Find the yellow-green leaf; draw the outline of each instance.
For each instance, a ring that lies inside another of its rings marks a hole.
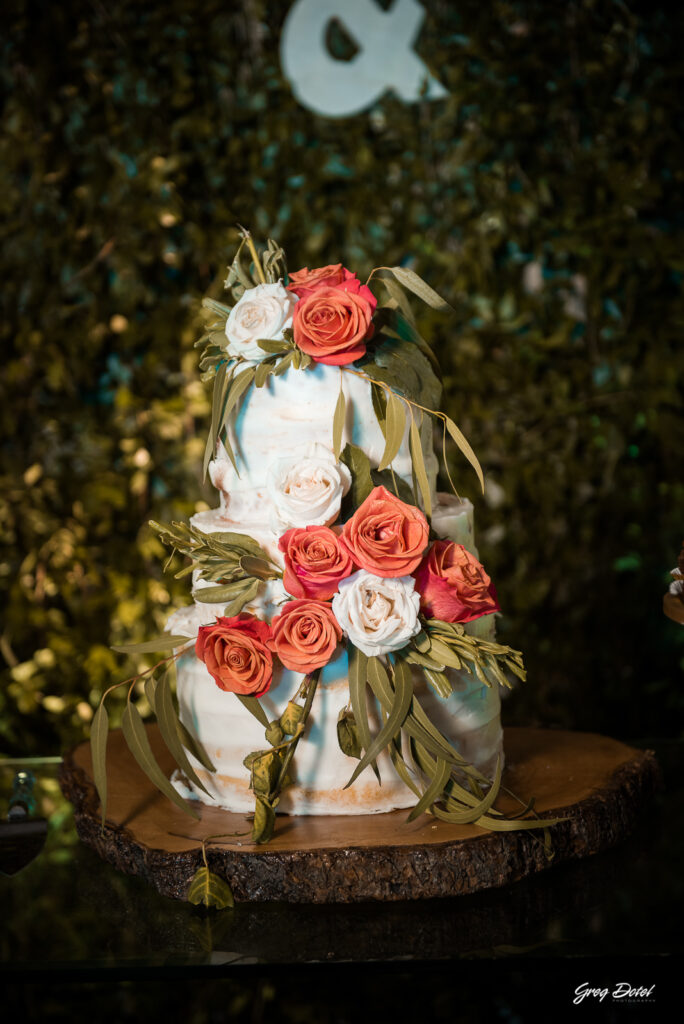
[[[406,408],[404,402],[392,391],[388,397],[386,410],[385,431],[386,445],[378,467],[380,471],[389,466],[396,456],[402,443],[404,437],[406,421]]]
[[[342,448],[342,437],[345,424],[346,412],[346,402],[344,392],[342,388],[340,389],[333,417],[333,449],[336,459],[339,459]]]
[[[483,494],[484,492],[484,479],[482,469],[478,460],[471,446],[463,434],[454,422],[446,415],[445,420],[447,429],[450,435],[468,461],[474,469],[478,477]]]
[[[134,653],[153,653],[176,648],[189,643],[193,638],[183,635],[164,634],[153,639],[139,643],[124,645],[113,645],[111,649],[119,653],[133,654]]]
[[[233,908],[234,904],[234,899],[231,888],[226,881],[210,871],[207,866],[203,866],[196,872],[191,881],[187,896],[188,901],[195,905],[202,905],[219,909]]]
[[[260,844],[268,842],[272,836],[275,826],[275,811],[269,802],[257,796],[256,801],[252,835],[253,842]]]
[[[412,461],[414,471],[422,497],[425,514],[430,519],[432,515],[432,504],[430,488],[426,470],[420,436],[420,432],[416,420],[412,416],[409,438],[409,442]]]

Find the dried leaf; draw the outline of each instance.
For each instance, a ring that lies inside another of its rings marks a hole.
[[[269,719],[263,707],[255,696],[235,694],[245,708],[249,711],[264,728],[269,727]]]
[[[203,866],[196,872],[191,881],[186,900],[192,904],[221,909],[232,908],[234,904],[234,899],[231,888],[226,881],[210,871],[207,866]]]

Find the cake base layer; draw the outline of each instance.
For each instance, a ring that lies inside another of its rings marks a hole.
[[[273,840],[263,847],[251,844],[249,816],[200,805],[200,821],[187,817],[154,788],[133,759],[120,732],[112,732],[109,741],[109,790],[106,826],[101,830],[98,798],[94,787],[89,744],[82,744],[65,757],[61,772],[62,790],[74,805],[78,836],[119,870],[144,877],[165,896],[185,900],[191,878],[202,864],[201,839],[219,834],[228,838],[206,845],[210,869],[228,881],[237,900],[325,903],[448,897],[501,886],[561,862],[588,856],[614,845],[629,834],[657,788],[660,774],[652,752],[635,750],[609,738],[591,734],[516,728],[505,730],[507,765],[502,784],[523,802],[533,797],[540,816],[565,818],[551,829],[554,859],[547,860],[540,832],[486,832],[476,826],[450,825],[426,815],[407,825],[405,811],[359,816],[279,816]],[[147,726],[148,737],[161,768],[169,775],[173,765],[156,726]],[[503,812],[516,813],[521,805],[505,794],[495,804]]]

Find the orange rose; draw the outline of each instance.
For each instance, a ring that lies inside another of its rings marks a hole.
[[[333,614],[329,604],[312,600],[298,599],[290,602],[284,606],[282,613],[273,619],[271,625],[273,636],[270,646],[275,652],[283,665],[289,669],[306,674],[327,664],[332,657],[343,633]]]
[[[279,548],[284,554],[285,570],[283,578],[283,584],[287,592],[296,598],[308,598],[318,600],[327,600],[337,592],[340,580],[350,575],[354,568],[351,558],[334,531],[325,526],[310,525],[303,528],[290,529],[279,539]]]
[[[317,287],[295,305],[293,317],[293,332],[296,345],[316,361],[329,365],[345,365],[362,357],[366,351],[366,340],[372,337],[374,329],[371,320],[377,301],[368,287],[361,285],[354,275],[336,287]]]
[[[353,277],[351,273],[343,268],[341,263],[336,264],[310,270],[306,267],[296,272],[289,274],[289,282],[286,289],[293,292],[300,298],[306,297],[316,288],[322,286],[336,286],[342,283],[346,275]]]
[[[344,524],[341,540],[355,563],[362,568],[382,578],[394,578],[411,574],[418,566],[428,543],[429,527],[425,516],[420,509],[403,502],[380,485],[375,488],[358,509],[352,518]]]
[[[499,610],[495,588],[481,563],[461,544],[442,540],[434,543],[415,574],[416,588],[421,596],[421,608],[426,616],[449,622],[465,623]]]
[[[218,686],[223,690],[243,695],[261,696],[269,689],[272,681],[273,659],[269,646],[271,631],[269,625],[252,615],[242,613],[233,617],[218,617],[215,624],[200,626],[195,648],[198,659],[202,660]]]

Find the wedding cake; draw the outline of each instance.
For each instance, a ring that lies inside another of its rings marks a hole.
[[[302,815],[359,815],[412,807],[409,819],[425,812],[444,820],[498,827],[501,817],[493,808],[503,766],[499,692],[512,675],[525,678],[520,653],[495,642],[496,591],[474,548],[472,504],[455,494],[436,493],[435,441],[451,484],[446,457],[447,438],[452,439],[483,482],[478,460],[457,425],[438,408],[441,391],[437,361],[415,326],[408,294],[444,310],[446,303],[411,270],[399,267],[374,270],[366,284],[341,264],[287,273],[284,252],[272,240],[260,253],[246,232],[226,280],[233,304],[205,299],[210,321],[201,342],[204,379],[213,381],[212,417],[204,464],[219,495],[219,507],[196,514],[189,524],[153,525],[166,545],[190,560],[177,575],[192,575],[192,604],[171,614],[166,635],[136,649],[173,651],[161,664],[177,667],[177,712],[166,676],[144,683],[163,736],[178,765],[171,785],[140,751],[143,725],[130,701],[123,722],[124,734],[141,765],[168,796],[191,814],[198,801],[253,816],[253,841],[267,842],[276,826],[276,811]]]

